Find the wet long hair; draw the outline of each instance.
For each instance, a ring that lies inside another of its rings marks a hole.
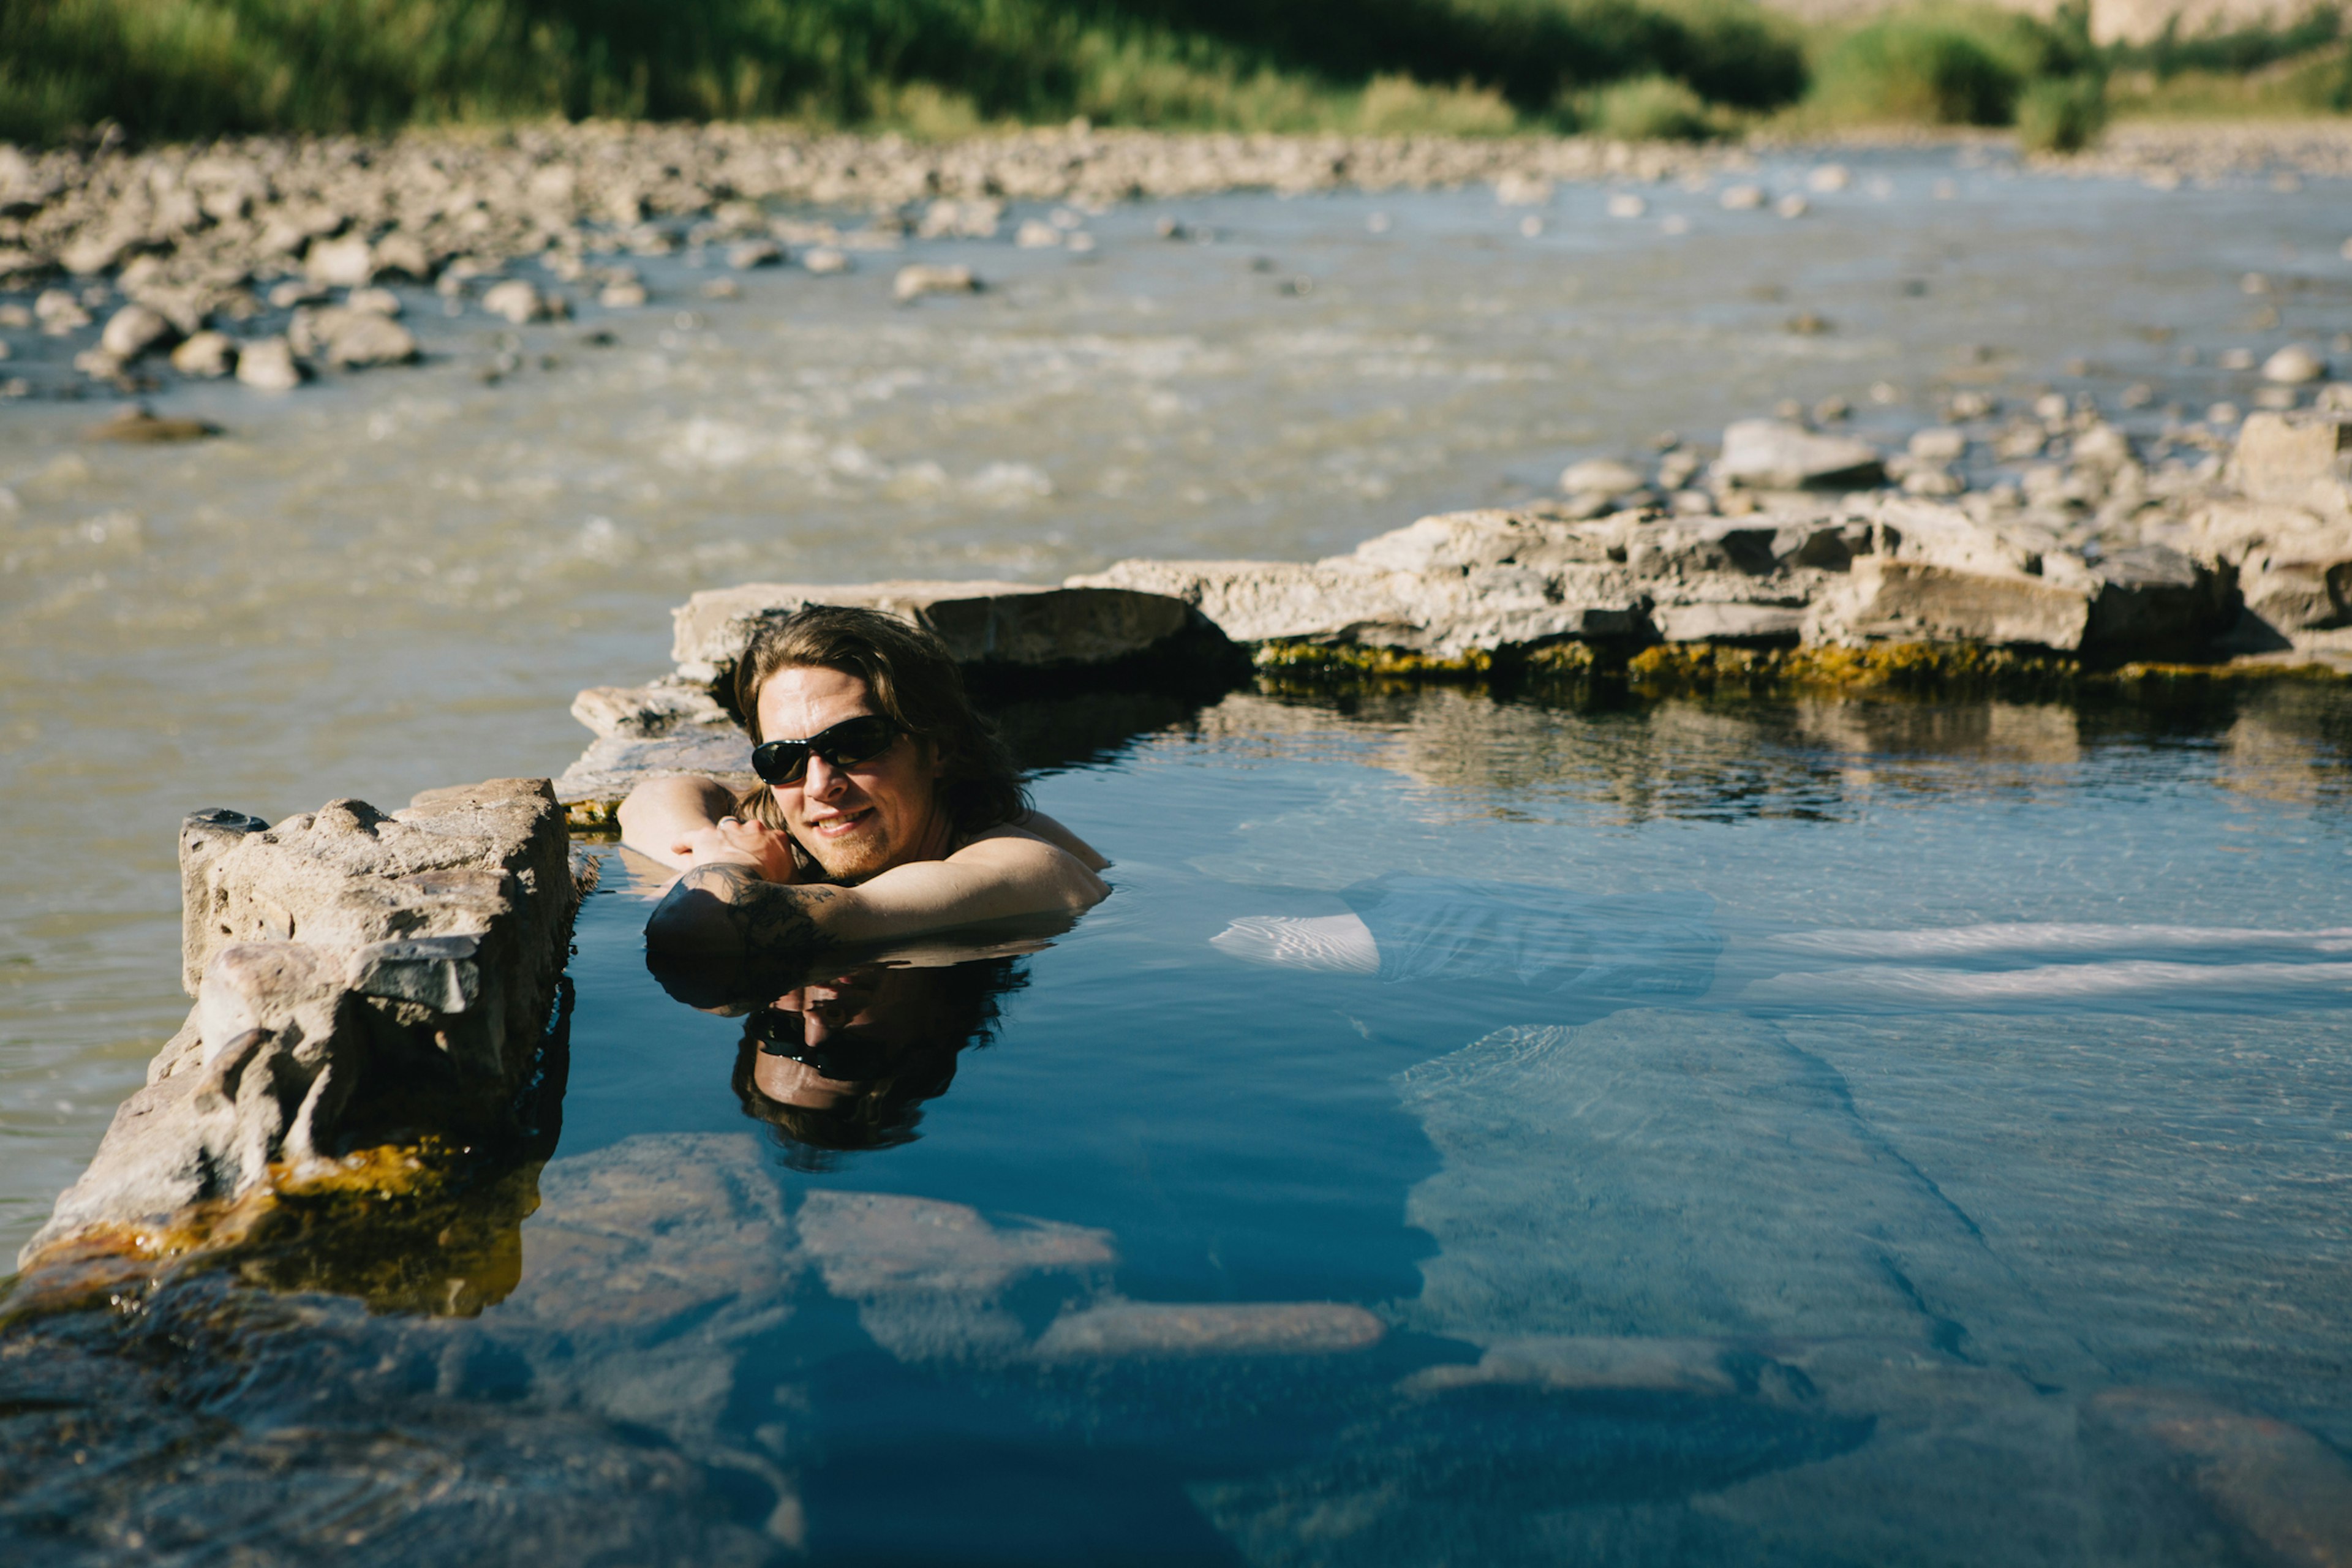
[[[845,1154],[895,1147],[917,1141],[924,1103],[945,1094],[952,1083],[961,1052],[991,1045],[1002,1017],[1003,999],[1030,983],[1025,964],[1014,957],[995,957],[946,967],[903,972],[905,980],[930,991],[932,1029],[927,1037],[906,1042],[886,1073],[859,1084],[856,1092],[823,1110],[783,1104],[760,1091],[753,1076],[761,1045],[756,1011],[747,1018],[730,1081],[744,1114],[765,1124],[789,1167],[812,1173],[836,1169]]]
[[[733,682],[734,700],[756,745],[763,742],[758,699],[767,681],[782,668],[823,667],[863,679],[877,709],[933,748],[945,763],[938,782],[940,804],[958,841],[1027,816],[1031,805],[1018,769],[994,726],[972,707],[954,657],[938,636],[925,627],[864,607],[811,605],[761,625],[737,664]],[[740,802],[739,814],[781,830],[787,826],[770,785],[755,785]]]

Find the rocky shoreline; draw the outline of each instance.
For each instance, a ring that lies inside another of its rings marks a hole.
[[[1018,244],[1087,248],[1084,216],[1125,201],[1233,191],[1408,190],[1488,184],[1505,206],[1541,206],[1555,182],[1609,182],[1638,208],[1641,186],[1730,178],[1723,202],[1802,216],[1809,198],[1801,183],[1768,190],[1755,176],[1767,144],[1633,143],[1590,139],[1171,134],[1071,126],[936,143],[752,125],[686,126],[589,122],[525,126],[497,132],[415,132],[390,138],[249,138],[140,150],[110,143],[34,152],[0,144],[0,292],[32,296],[0,302],[0,328],[69,340],[80,384],[121,392],[231,375],[259,392],[289,392],[314,374],[409,363],[421,352],[390,283],[434,286],[452,316],[478,312],[515,326],[562,317],[580,301],[624,310],[648,303],[636,259],[709,248],[738,269],[785,264],[829,273],[915,238],[992,238],[1010,229]],[[2139,179],[2160,186],[2261,174],[2281,183],[2352,175],[2352,132],[2336,122],[2120,127],[2090,153],[2031,162],[2035,171]],[[969,268],[905,268],[896,280],[900,297],[974,287]],[[1055,221],[1009,217],[1013,203],[1065,203]],[[1942,139],[1989,160],[1995,143],[1963,134]],[[32,395],[31,379],[0,373],[0,395]]]

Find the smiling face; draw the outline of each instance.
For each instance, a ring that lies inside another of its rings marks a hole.
[[[902,736],[879,755],[841,769],[814,754],[800,783],[770,786],[791,834],[836,882],[854,884],[903,863],[944,857],[950,847],[950,832],[938,798],[941,763],[935,747],[913,736]],[[848,719],[881,712],[860,678],[824,667],[791,666],[778,670],[762,685],[757,703],[761,734],[765,739],[806,739]]]

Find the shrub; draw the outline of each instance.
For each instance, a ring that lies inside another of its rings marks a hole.
[[[1580,101],[1578,118],[1586,129],[1619,140],[1699,140],[1715,133],[1705,100],[1686,84],[1664,76],[1653,75],[1617,83],[1594,92]]]
[[[2019,98],[2015,115],[2019,143],[2027,150],[2068,153],[2078,152],[2095,141],[2105,123],[2105,79],[2097,74],[2086,73],[2067,78],[2044,78],[2028,85]]]
[[[1833,119],[1988,125],[2009,124],[2023,86],[2040,65],[2043,51],[2031,33],[2036,24],[2004,13],[1925,8],[1886,14],[1850,32],[1832,45],[1821,61],[1815,77],[1814,101]]]

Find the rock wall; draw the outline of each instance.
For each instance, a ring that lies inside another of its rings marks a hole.
[[[561,809],[547,781],[509,779],[426,792],[389,816],[359,800],[339,800],[277,825],[222,809],[194,814],[183,827],[184,984],[196,1001],[187,1023],[150,1065],[147,1085],[121,1106],[91,1164],[22,1254],[24,1264],[58,1244],[99,1232],[131,1238],[197,1204],[249,1194],[283,1170],[301,1174],[373,1136],[470,1135],[500,1123],[531,1068],[551,1009],[580,898]]]

